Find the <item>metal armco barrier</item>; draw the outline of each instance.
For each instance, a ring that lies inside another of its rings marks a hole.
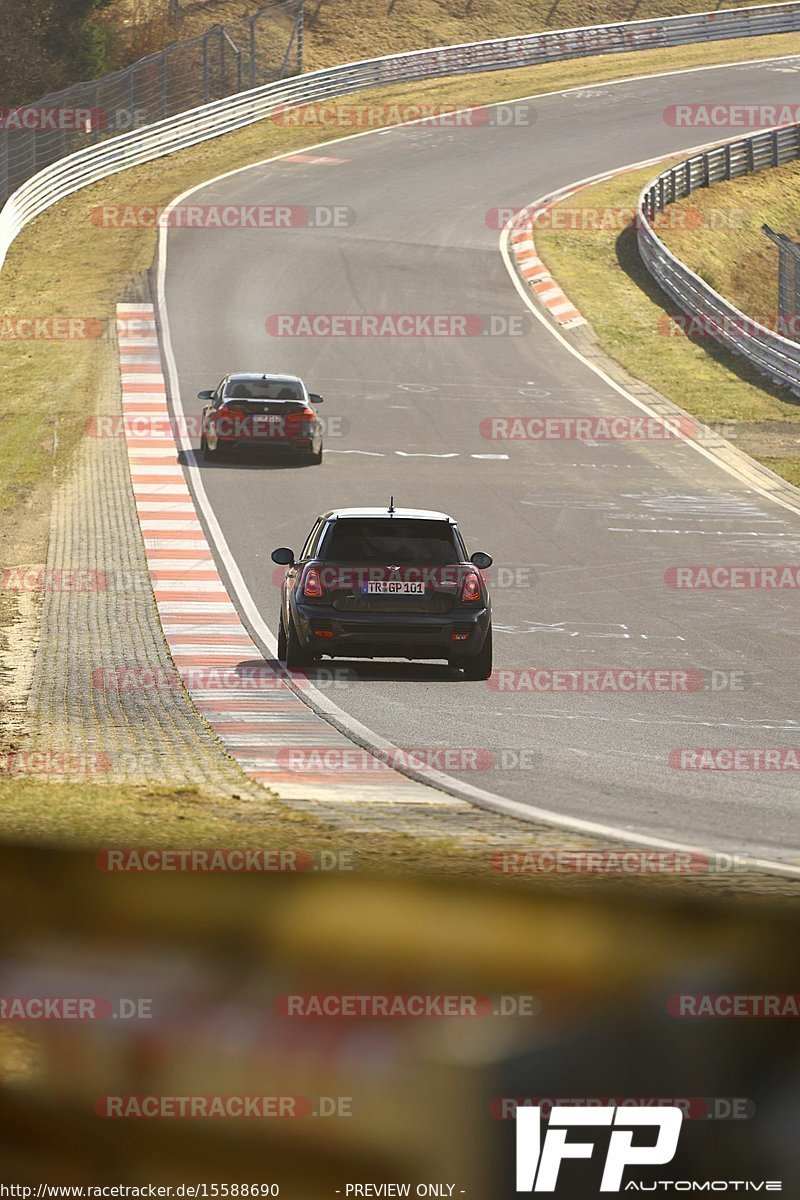
[[[639,251],[646,268],[666,294],[690,317],[698,321],[698,328],[735,353],[744,357],[769,378],[800,394],[800,344],[762,325],[733,306],[671,252],[655,233],[651,223],[655,215],[680,198],[690,195],[695,189],[787,163],[800,157],[800,124],[754,134],[691,157],[669,168],[647,184],[640,197],[637,218],[637,235]]]
[[[410,81],[523,66],[587,56],[800,30],[800,0],[793,2],[538,33],[392,55],[308,73],[232,95],[73,153],[33,175],[11,195],[0,213],[0,266],[20,229],[53,204],[80,189],[107,176],[244,127],[281,109],[324,100],[364,89]]]

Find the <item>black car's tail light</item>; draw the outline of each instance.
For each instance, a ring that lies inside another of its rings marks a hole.
[[[324,591],[318,569],[314,567],[308,567],[304,574],[300,592],[305,600],[318,600],[322,599],[324,595]]]
[[[475,572],[469,572],[465,577],[462,585],[461,594],[461,601],[467,603],[475,603],[481,601],[481,589],[479,577]]]

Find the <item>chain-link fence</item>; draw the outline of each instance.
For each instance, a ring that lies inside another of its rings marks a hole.
[[[288,76],[303,68],[299,56],[301,0],[273,0],[253,15],[225,25],[214,26],[198,37],[176,42],[118,72],[46,96],[22,107],[0,112],[0,203],[33,174],[68,154],[95,143],[246,89]]]

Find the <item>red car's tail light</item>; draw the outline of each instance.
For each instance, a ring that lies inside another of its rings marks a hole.
[[[319,572],[316,568],[311,567],[306,570],[303,580],[302,587],[302,594],[305,599],[322,599],[324,592]]]
[[[469,603],[479,602],[481,599],[481,592],[480,581],[476,573],[470,572],[464,577],[461,593],[461,601]]]

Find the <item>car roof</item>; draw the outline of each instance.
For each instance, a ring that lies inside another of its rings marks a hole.
[[[447,514],[438,511],[395,507],[391,512],[388,508],[368,507],[360,507],[356,508],[345,508],[334,510],[321,514],[321,519],[362,518],[383,517],[390,519],[391,517],[436,520],[456,524],[455,520]]]
[[[267,373],[245,372],[238,372],[226,376],[226,382],[241,381],[249,381],[272,382],[279,383],[283,382],[302,383],[301,379],[295,375]]]

